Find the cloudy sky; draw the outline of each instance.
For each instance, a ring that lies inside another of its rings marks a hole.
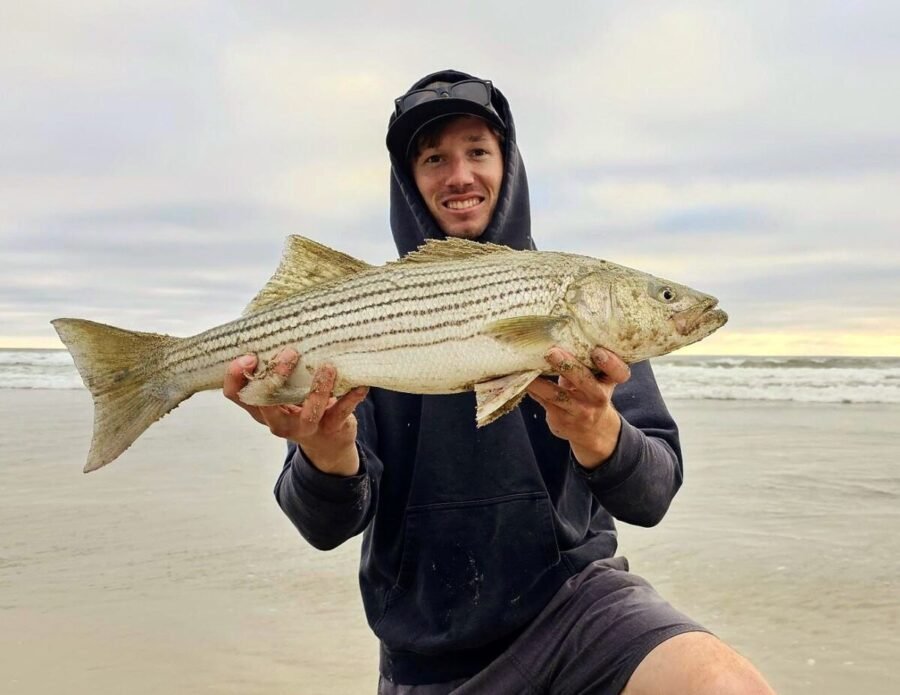
[[[375,263],[394,257],[387,215],[388,167],[383,138],[393,99],[426,72],[453,66],[494,80],[512,103],[531,186],[534,234],[540,248],[581,252],[624,263],[716,294],[732,318],[727,327],[697,347],[696,352],[770,354],[900,354],[900,4],[892,1],[524,2],[382,3],[79,0],[53,3],[39,1],[0,4],[0,346],[58,346],[49,319],[76,315],[140,330],[186,335],[236,317],[277,265],[285,235],[298,232]]]

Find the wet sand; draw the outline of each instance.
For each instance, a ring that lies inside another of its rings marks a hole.
[[[364,619],[356,579],[357,539],[328,554],[309,548],[277,508],[272,493],[284,446],[217,394],[201,394],[155,425],[113,465],[86,476],[81,473],[91,430],[90,398],[82,391],[0,390],[0,692],[31,694],[52,692],[91,693],[373,693],[377,678],[377,648]],[[681,426],[687,461],[686,483],[662,525],[654,529],[621,528],[621,549],[633,566],[678,607],[696,617],[752,659],[782,693],[889,695],[900,691],[900,478],[897,474],[900,407],[685,401],[669,403]]]

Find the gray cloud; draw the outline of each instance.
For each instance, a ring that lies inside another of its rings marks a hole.
[[[900,202],[895,194],[900,181],[900,95],[894,86],[900,55],[895,34],[900,8],[893,3],[570,2],[564,17],[555,6],[480,2],[456,3],[455,16],[470,18],[463,33],[449,29],[445,10],[407,3],[141,3],[88,0],[76,4],[36,2],[5,8],[0,31],[0,246],[6,270],[0,279],[0,335],[50,337],[49,318],[66,313],[157,331],[186,332],[232,318],[275,268],[285,234],[302,233],[376,263],[393,256],[387,220],[387,163],[382,141],[392,98],[424,72],[454,65],[494,79],[512,101],[531,182],[535,235],[541,247],[601,255],[712,290],[736,309],[734,323],[774,330],[821,325],[862,331],[860,316],[877,316],[888,332],[900,324],[889,298],[900,267]]]

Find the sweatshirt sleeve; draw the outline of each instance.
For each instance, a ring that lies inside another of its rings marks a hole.
[[[357,445],[361,468],[356,476],[341,476],[324,473],[313,466],[295,442],[289,442],[287,455],[283,469],[276,483],[274,492],[278,504],[305,539],[316,548],[323,550],[333,549],[351,537],[361,533],[368,524],[375,510],[382,465],[375,455],[374,428],[362,426],[364,418],[367,424],[372,421],[371,404],[365,400],[357,409],[357,417],[360,423]]]
[[[622,425],[618,443],[611,457],[597,468],[592,470],[584,469],[572,456],[572,462],[603,506],[617,519],[641,526],[653,526],[662,519],[682,482],[683,464],[677,426],[667,409],[658,388],[649,361],[633,364],[631,378],[614,390],[613,403],[620,414]]]

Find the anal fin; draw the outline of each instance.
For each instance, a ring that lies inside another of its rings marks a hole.
[[[516,407],[525,395],[525,390],[530,383],[541,374],[541,370],[534,370],[507,375],[475,384],[476,404],[476,422],[478,427],[483,427],[511,411]]]
[[[310,390],[306,387],[276,386],[269,382],[269,377],[263,377],[249,382],[238,394],[241,401],[247,405],[258,406],[266,406],[286,404],[299,404],[304,401]]]

